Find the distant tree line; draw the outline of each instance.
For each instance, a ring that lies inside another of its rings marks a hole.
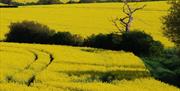
[[[0,0],[0,3],[2,3],[10,5],[31,5],[46,4],[55,4],[70,3],[94,3],[98,2],[96,3],[101,2],[122,2],[122,0],[69,0],[65,1],[59,0],[40,0],[37,2],[32,2],[26,3],[16,2],[12,0]],[[132,2],[136,2],[139,1],[137,2],[142,1],[140,2],[147,1],[168,1],[166,0],[128,0],[128,1]]]

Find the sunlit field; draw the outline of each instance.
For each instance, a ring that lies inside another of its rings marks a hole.
[[[58,31],[69,31],[76,34],[79,34],[85,37],[92,34],[104,33],[108,33],[118,31],[116,27],[113,25],[112,20],[116,18],[117,17],[121,17],[123,16],[122,9],[122,4],[120,3],[93,3],[89,4],[69,4],[53,5],[49,5],[27,6],[21,6],[18,8],[1,8],[0,11],[0,32],[0,39],[4,39],[5,37],[4,35],[9,31],[8,27],[11,22],[15,22],[25,20],[31,20],[36,21],[49,26],[49,27]],[[143,2],[141,3],[133,3],[134,8],[135,6],[146,4],[147,6],[142,10],[138,11],[135,15],[134,22],[132,26],[133,29],[140,29],[152,35],[156,40],[160,40],[164,45],[168,47],[173,45],[168,39],[163,36],[162,31],[162,16],[166,15],[168,10],[169,6],[166,2]]]
[[[110,51],[106,50],[98,49],[75,47],[61,46],[49,45],[27,44],[5,43],[0,43],[0,75],[1,73],[0,80],[0,90],[3,91],[153,91],[151,90],[160,91],[180,91],[178,88],[169,85],[156,80],[150,76],[149,72],[144,65],[142,61],[131,53],[127,53],[122,51]]]
[[[0,91],[180,91],[180,89],[174,86],[164,82],[159,81],[152,76],[152,71],[147,69],[145,63],[137,56],[130,52],[108,50],[84,47],[78,47],[58,45],[34,44],[0,42]],[[74,34],[78,34],[85,37],[95,34],[103,33],[105,34],[113,32],[119,32],[112,22],[113,19],[123,17],[122,9],[123,5],[122,3],[85,3],[83,4],[65,4],[43,5],[36,5],[20,6],[17,8],[0,8],[0,41],[6,38],[5,34],[6,35],[9,31],[9,25],[14,22],[20,22],[24,20],[33,21],[39,22],[40,24],[44,24],[57,31],[68,31]],[[134,20],[132,26],[132,30],[138,29],[152,35],[154,39],[162,42],[165,47],[171,47],[175,45],[167,39],[167,38],[163,36],[162,21],[162,17],[166,15],[170,6],[167,2],[163,1],[155,2],[147,2],[131,3],[132,7],[137,7],[144,4],[147,6],[145,8],[137,12],[134,16]],[[37,2],[39,0],[12,0],[16,2],[27,3]],[[158,68],[161,69],[157,64],[151,64]],[[0,4],[0,6],[5,4]]]

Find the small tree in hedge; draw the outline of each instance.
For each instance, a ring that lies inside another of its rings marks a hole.
[[[55,33],[54,30],[50,29],[45,25],[43,25],[39,23],[32,21],[21,21],[23,22],[19,22],[11,23],[12,24],[8,27],[10,27],[10,31],[6,36],[6,38],[7,36],[6,41],[11,42],[16,42],[31,43],[49,43],[49,42],[51,38],[54,34]]]
[[[164,18],[165,21],[164,22],[165,27],[164,25],[165,32],[164,33],[167,37],[178,45],[180,45],[180,2],[179,0],[175,0],[171,2],[172,5],[170,9],[169,10],[169,14],[166,16]]]

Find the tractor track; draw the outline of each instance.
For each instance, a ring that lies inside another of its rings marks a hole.
[[[38,58],[38,54],[31,50],[23,48],[20,49],[26,49],[24,50],[32,54],[34,57],[33,61],[24,68],[24,69],[28,69]],[[0,51],[3,51],[16,53],[20,53],[21,54],[26,52],[15,51],[7,49],[0,49]],[[19,47],[9,46],[4,46],[7,47],[14,48],[18,48],[19,50]]]
[[[32,62],[24,68],[24,70],[27,69],[29,69],[32,64],[36,61],[38,60],[38,54],[30,50],[28,51],[30,52],[34,55],[34,59],[33,62]]]
[[[33,54],[34,56],[33,62],[32,62],[29,64],[22,70],[15,73],[14,74],[11,78],[8,79],[8,82],[22,83],[23,82],[19,82],[12,78],[17,74],[19,74],[23,72],[23,71],[30,70],[31,66],[33,66],[33,64],[35,64],[40,58],[37,52],[48,55],[48,59],[49,57],[48,61],[47,59],[48,63],[44,65],[44,67],[37,72],[35,72],[32,76],[25,80],[29,80],[28,81],[24,83],[28,86],[31,86],[32,82],[33,84],[36,79],[36,76],[43,71],[47,69],[49,65],[53,62],[54,59],[53,54],[45,50],[35,48],[23,47],[8,46],[4,46],[6,47],[15,48],[19,48],[27,51]],[[6,51],[5,49],[4,51]],[[10,49],[9,51],[11,51]]]
[[[50,59],[49,58],[49,62],[48,65],[47,63],[45,67],[41,69],[41,71],[37,73],[37,74],[32,76],[29,81],[26,85],[29,86],[31,86],[32,82],[33,84],[36,79],[36,77],[39,73],[48,68],[48,66],[52,63],[54,59],[53,54],[47,51],[43,50],[35,49],[38,50],[47,54],[48,54]]]

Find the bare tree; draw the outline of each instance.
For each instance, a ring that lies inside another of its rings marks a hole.
[[[131,31],[130,30],[131,24],[134,18],[133,16],[136,11],[143,9],[146,5],[141,6],[139,7],[133,8],[129,5],[128,0],[123,0],[123,4],[124,3],[122,10],[123,8],[123,12],[126,16],[122,18],[118,19],[120,18],[116,18],[116,19],[112,21],[115,26],[115,28],[116,26],[121,33],[123,30],[125,30],[127,32]],[[117,21],[121,23],[119,24],[122,24],[125,29],[122,29],[120,27],[117,23]]]

